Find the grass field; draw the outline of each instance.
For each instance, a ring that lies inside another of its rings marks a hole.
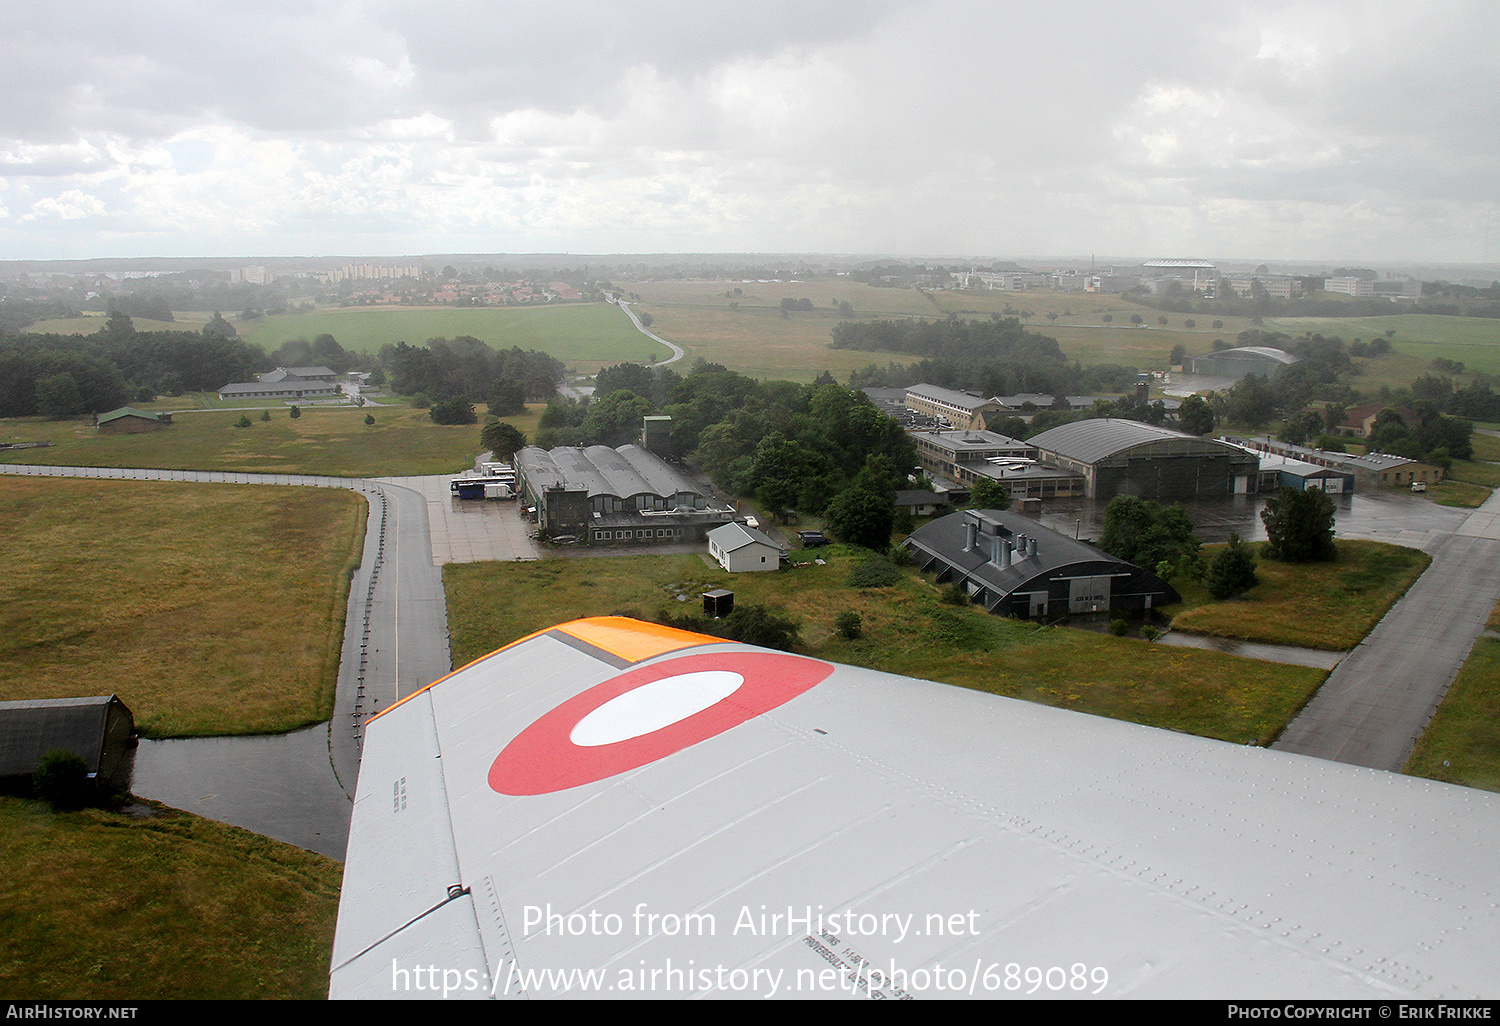
[[[43,803],[0,797],[0,994],[11,1000],[324,999],[343,867],[328,858],[245,831],[151,803],[142,803],[146,818],[96,809],[55,815]]]
[[[349,575],[360,559],[367,507],[363,498],[343,489],[325,489],[9,477],[0,477],[0,521],[6,525],[6,543],[0,547],[0,701],[116,693],[129,706],[141,733],[156,737],[280,732],[328,719],[340,660]]]
[[[1500,792],[1500,639],[1482,636],[1478,640],[1403,769],[1406,773]],[[1490,629],[1500,628],[1500,605],[1490,620]]]
[[[1173,628],[1186,632],[1339,651],[1353,648],[1427,567],[1431,558],[1419,550],[1370,541],[1338,541],[1338,561],[1328,563],[1289,564],[1260,558],[1256,571],[1262,583],[1240,598],[1215,602],[1200,584],[1174,580],[1185,600],[1180,612],[1169,606],[1162,611],[1173,616]],[[1205,546],[1204,559],[1210,561],[1223,546]]]
[[[385,345],[403,341],[419,346],[436,337],[474,336],[498,349],[543,350],[577,369],[590,370],[624,361],[647,363],[653,355],[659,360],[670,356],[669,350],[638,332],[625,314],[612,303],[558,304],[537,307],[461,309],[439,307],[389,308],[352,307],[262,318],[239,329],[241,337],[270,353],[289,339],[311,340],[323,332],[333,335],[346,350],[375,354]]]
[[[801,623],[802,651],[827,659],[1240,742],[1268,742],[1322,680],[1324,671],[1238,659],[1216,653],[1162,646],[1085,631],[1048,628],[992,616],[977,607],[944,605],[938,587],[911,572],[892,588],[856,590],[845,583],[856,558],[834,546],[826,564],[773,573],[728,575],[697,556],[621,557],[450,565],[444,571],[455,665],[460,665],[529,633],[575,617],[621,613],[650,619],[664,609],[679,615],[692,608],[701,590],[731,586],[738,602],[780,606]],[[834,617],[848,609],[862,617],[864,636],[847,642],[833,630]],[[690,603],[675,602],[677,592],[690,596]]]
[[[443,426],[433,424],[427,411],[403,406],[352,408],[305,408],[296,420],[283,408],[272,411],[270,422],[262,422],[251,412],[251,427],[238,429],[239,411],[178,413],[170,428],[142,435],[97,436],[89,419],[62,421],[29,418],[0,421],[0,442],[51,441],[50,447],[0,452],[0,462],[49,465],[217,470],[359,477],[409,476],[454,473],[469,467],[479,451],[479,425]],[[506,418],[532,438],[541,407],[521,417]],[[178,404],[165,399],[155,406],[166,409]],[[364,424],[366,414],[375,416],[375,425]]]

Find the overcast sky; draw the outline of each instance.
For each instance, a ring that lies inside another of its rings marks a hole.
[[[1454,263],[1500,260],[1500,212],[1491,214],[1500,176],[1500,6],[1492,0],[1099,3],[893,0],[597,0],[404,2],[295,0],[52,0],[8,7],[0,56],[0,258],[563,252],[791,252],[1022,256],[1071,255]]]

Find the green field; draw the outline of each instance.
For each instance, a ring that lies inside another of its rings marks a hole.
[[[1239,598],[1214,602],[1200,583],[1173,580],[1185,599],[1183,607],[1168,607],[1162,611],[1173,616],[1173,628],[1190,633],[1338,651],[1354,648],[1428,566],[1432,559],[1421,551],[1373,541],[1338,540],[1338,558],[1335,562],[1291,564],[1261,558],[1256,569],[1262,583]],[[1223,546],[1205,546],[1203,556],[1209,561]]]
[[[367,504],[361,496],[345,490],[2,476],[0,480],[0,520],[15,543],[0,547],[0,701],[115,693],[132,709],[138,730],[149,736],[208,736],[286,731],[329,718],[338,673],[350,574],[361,558]]]
[[[137,803],[132,814],[92,809],[55,815],[43,803],[0,797],[0,993],[9,1000],[324,999],[343,867],[335,861],[302,849],[153,803]]]
[[[97,436],[89,419],[59,421],[31,418],[0,421],[0,442],[51,441],[50,447],[0,452],[0,462],[47,465],[213,470],[360,477],[412,476],[455,473],[469,467],[480,450],[479,425],[443,426],[433,424],[427,411],[401,406],[303,409],[301,417],[293,420],[285,408],[274,410],[270,421],[262,422],[252,412],[250,428],[235,427],[240,412],[181,412],[167,429],[146,434]],[[540,407],[525,416],[506,419],[532,437]],[[171,408],[174,402],[163,399],[156,407]],[[366,414],[376,417],[375,425],[364,424]]]
[[[692,607],[674,600],[678,592],[693,597],[712,587],[732,587],[738,604],[760,603],[781,607],[801,623],[801,651],[825,659],[969,687],[1011,697],[1235,741],[1267,743],[1324,678],[1324,671],[1241,659],[1212,652],[1163,646],[1079,630],[1047,628],[990,615],[977,607],[944,605],[937,586],[909,571],[894,587],[864,590],[847,587],[848,573],[860,557],[836,547],[824,552],[828,563],[774,573],[729,575],[696,555],[559,559],[535,562],[454,564],[443,569],[454,661],[458,666],[533,632],[576,617],[622,613],[650,620],[664,609],[678,616]],[[833,630],[834,617],[846,609],[861,616],[865,633],[855,641],[844,640]]]
[[[260,318],[249,326],[236,325],[241,337],[270,353],[287,341],[297,339],[311,340],[321,333],[332,334],[347,350],[375,355],[383,346],[403,341],[418,347],[433,338],[475,337],[496,348],[544,351],[577,369],[589,371],[624,361],[646,362],[668,358],[670,351],[638,332],[624,312],[609,303],[574,303],[520,308],[379,308],[355,307]]]

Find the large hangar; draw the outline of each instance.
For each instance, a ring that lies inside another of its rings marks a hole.
[[[1039,526],[1034,520],[1014,513],[986,510],[955,513],[922,526],[904,542],[923,571],[936,571],[938,583],[954,583],[990,612],[1020,617],[1055,617],[1064,614],[1119,613],[1144,610],[1180,602],[1182,596],[1156,575],[1110,555],[1089,544]]]
[[[1222,350],[1191,358],[1191,373],[1205,375],[1239,378],[1255,375],[1269,379],[1276,377],[1288,366],[1300,362],[1302,358],[1276,348],[1260,346],[1249,346]]]
[[[1044,461],[1085,476],[1085,496],[1108,499],[1124,494],[1153,500],[1250,493],[1256,488],[1260,460],[1254,454],[1229,443],[1130,420],[1103,418],[1073,422],[1053,428],[1030,439]]]

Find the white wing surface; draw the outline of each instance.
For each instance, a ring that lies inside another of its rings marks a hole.
[[[970,997],[1473,998],[1497,995],[1500,942],[1500,795],[1149,728],[613,618],[568,623],[482,658],[393,707],[369,724],[353,818],[331,975],[332,997]]]

